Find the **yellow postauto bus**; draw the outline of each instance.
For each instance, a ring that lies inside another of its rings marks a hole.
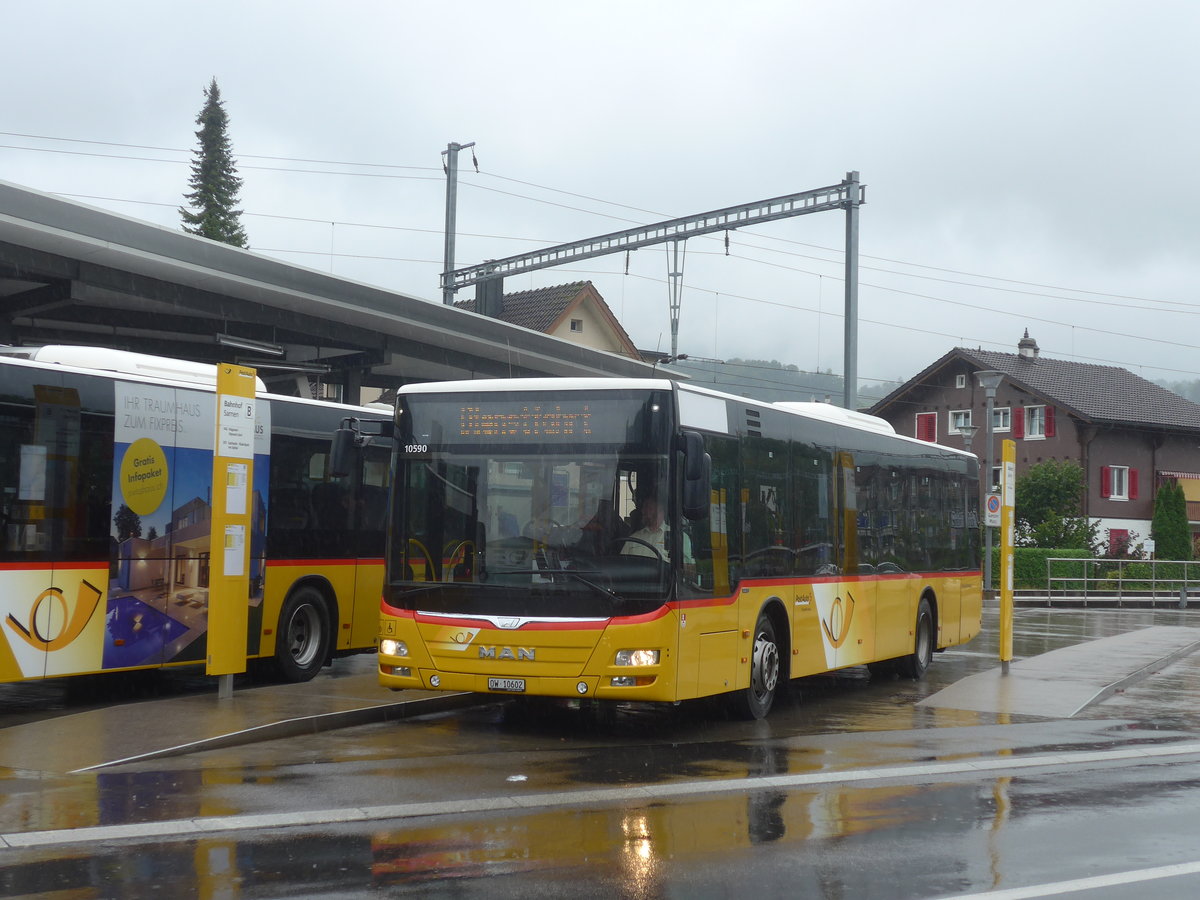
[[[897,435],[884,421],[822,404],[763,403],[662,379],[513,379],[410,385],[401,390],[396,411],[391,516],[379,644],[379,679],[384,686],[622,701],[674,702],[725,693],[745,717],[764,717],[785,680],[861,664],[920,678],[937,650],[969,641],[980,629],[981,595],[977,518],[978,460],[968,453]],[[356,439],[350,427],[335,442],[337,456]]]
[[[216,366],[93,347],[52,346],[0,349],[0,683],[205,662],[208,646],[212,479],[216,416]],[[260,383],[256,405],[250,544],[247,655],[270,663],[286,680],[306,681],[335,655],[374,650],[382,579],[390,446],[365,445],[351,473],[334,478],[329,471],[329,436],[344,416],[390,420],[389,411],[266,394]]]

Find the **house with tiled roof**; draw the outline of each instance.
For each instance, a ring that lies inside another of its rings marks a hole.
[[[568,340],[581,345],[639,359],[640,355],[629,336],[600,294],[589,280],[536,289],[504,294],[501,309],[496,317],[508,323]],[[475,298],[454,303],[458,308],[473,312],[478,311]]]
[[[980,371],[996,371],[1003,375],[993,404],[993,461],[1001,459],[1001,440],[1016,441],[1018,477],[1031,466],[1049,459],[1078,462],[1087,477],[1082,512],[1099,524],[1099,536],[1111,551],[1149,539],[1156,488],[1167,478],[1179,481],[1187,498],[1194,539],[1200,534],[1200,406],[1125,369],[1043,357],[1027,330],[1015,354],[956,347],[870,408],[872,414],[888,420],[898,433],[953,446],[966,447],[964,426],[978,426],[969,448],[986,461],[986,394],[977,377]],[[992,483],[998,482],[998,461],[992,472]]]

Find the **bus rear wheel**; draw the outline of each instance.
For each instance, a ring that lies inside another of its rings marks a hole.
[[[751,662],[751,679],[749,687],[737,693],[734,698],[734,710],[743,718],[756,720],[764,718],[771,709],[777,691],[781,668],[779,647],[773,623],[769,616],[765,613],[760,613],[754,631]]]
[[[303,586],[294,591],[285,603],[279,619],[275,653],[275,667],[282,678],[291,682],[303,682],[312,679],[320,670],[328,656],[331,633],[328,607],[322,594],[312,586]]]
[[[922,597],[919,604],[916,617],[913,653],[898,660],[898,670],[901,675],[916,680],[921,679],[931,664],[934,644],[934,625],[932,608],[927,598]]]

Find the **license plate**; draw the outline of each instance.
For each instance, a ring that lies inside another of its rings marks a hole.
[[[488,678],[488,689],[494,691],[517,692],[525,692],[525,680],[517,678]]]

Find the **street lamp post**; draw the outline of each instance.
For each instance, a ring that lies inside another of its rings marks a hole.
[[[969,454],[972,449],[973,439],[978,430],[979,426],[971,425],[964,425],[959,427],[959,432],[963,439],[964,443],[964,448]]]
[[[964,448],[967,453],[971,453],[974,436],[979,431],[979,426],[973,425],[961,425],[958,430],[964,442]],[[962,533],[967,546],[971,545],[968,537],[970,525],[969,520],[969,493],[964,488],[963,495],[963,508]]]
[[[995,370],[983,370],[975,373],[980,385],[986,392],[985,432],[986,436],[986,477],[987,493],[994,491],[995,486],[992,482],[994,467],[994,404],[997,390],[1003,378],[1003,373]],[[992,592],[992,528],[985,523],[984,592]]]

